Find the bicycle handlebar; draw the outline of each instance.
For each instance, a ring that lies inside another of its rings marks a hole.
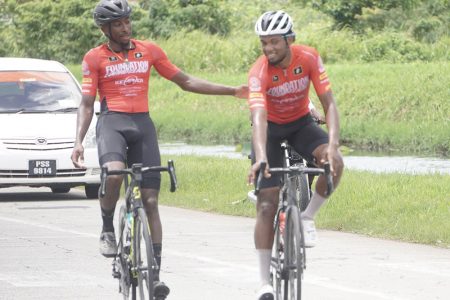
[[[330,165],[328,162],[324,164],[323,168],[314,168],[299,166],[292,166],[285,168],[269,168],[269,173],[277,173],[286,174],[284,173],[293,174],[298,174],[296,175],[304,174],[319,175],[323,174],[326,176],[327,186],[327,192],[326,190],[327,196],[331,194],[333,190],[333,183],[330,169]],[[260,186],[267,164],[266,162],[261,162],[260,167],[260,171],[255,183],[255,196],[260,192]]]
[[[174,162],[169,159],[167,167],[159,166],[147,167],[143,167],[141,163],[133,164],[131,168],[129,168],[118,170],[110,170],[106,167],[101,167],[101,179],[100,196],[103,197],[106,192],[106,180],[107,176],[112,175],[131,175],[132,180],[142,181],[142,174],[149,172],[163,172],[165,171],[169,173],[170,177],[170,192],[175,192],[177,187],[177,181],[175,171]]]

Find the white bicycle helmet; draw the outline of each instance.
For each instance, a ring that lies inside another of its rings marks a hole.
[[[283,11],[279,10],[280,11],[269,11],[260,16],[255,25],[255,30],[256,34],[260,36],[277,35],[289,36],[294,35],[293,30],[292,32],[293,25],[292,21],[289,15]]]

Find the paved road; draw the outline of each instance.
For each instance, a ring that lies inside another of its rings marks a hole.
[[[83,191],[72,190],[68,195],[54,195],[46,188],[38,189],[0,189],[0,299],[122,299],[117,292],[117,283],[111,276],[110,260],[100,257],[97,247],[100,224],[98,201],[84,200]],[[319,230],[320,242],[317,247],[308,251],[304,299],[363,300],[450,299],[450,250],[412,244],[368,238],[357,235]],[[169,300],[253,300],[258,277],[252,239],[254,219],[224,216],[168,207],[161,207],[165,232],[164,239],[162,279],[170,285],[172,290]]]

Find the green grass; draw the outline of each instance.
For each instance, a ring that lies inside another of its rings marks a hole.
[[[376,174],[366,172],[347,171],[344,174],[340,185],[330,200],[321,210],[317,218],[317,228],[357,233],[377,237],[428,244],[443,247],[450,247],[450,176],[428,175]],[[171,156],[175,163],[180,188],[174,193],[169,192],[167,176],[163,176],[160,204],[195,209],[216,213],[251,217],[255,217],[255,205],[246,200],[246,194],[253,187],[245,185],[249,164],[248,160],[187,156]]]
[[[332,83],[334,93],[337,100],[341,118],[341,137],[344,145],[361,149],[391,151],[399,153],[407,153],[450,156],[450,91],[445,84],[450,82],[450,62],[434,63],[390,64],[383,63],[332,65],[327,66]],[[250,141],[249,113],[246,101],[227,96],[206,96],[184,92],[171,82],[153,74],[150,83],[149,102],[151,115],[156,125],[160,139],[168,141],[181,140],[191,143],[210,144],[241,144]],[[204,73],[195,75],[216,82],[232,85],[246,84],[246,73]],[[81,79],[80,67],[75,65],[69,67]],[[311,96],[316,105],[321,107],[312,91]]]

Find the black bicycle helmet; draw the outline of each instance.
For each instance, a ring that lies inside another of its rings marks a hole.
[[[260,36],[276,35],[281,34],[279,35],[287,36],[294,35],[293,30],[293,23],[289,15],[283,11],[269,11],[260,16],[255,25],[255,33]]]
[[[101,0],[97,5],[94,10],[93,15],[96,25],[100,27],[115,20],[130,16],[132,10],[127,1],[128,0]]]

